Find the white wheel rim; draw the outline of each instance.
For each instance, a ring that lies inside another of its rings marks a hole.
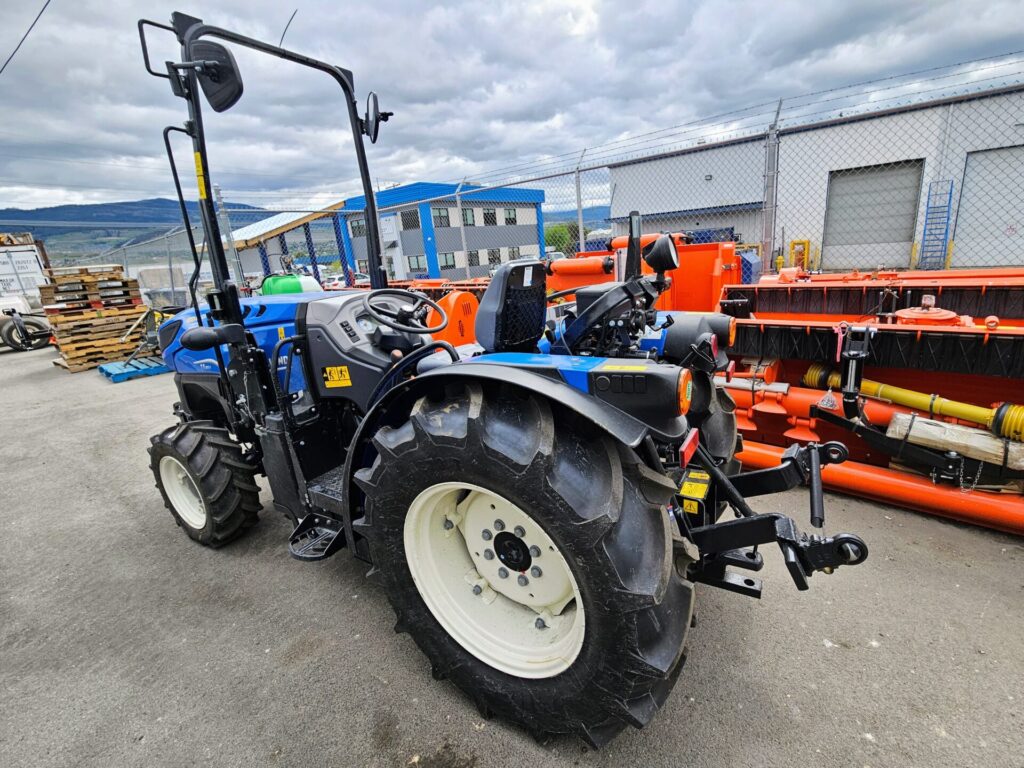
[[[160,476],[163,487],[172,505],[179,516],[187,525],[196,530],[202,530],[206,524],[206,512],[202,499],[194,482],[181,462],[171,456],[165,456],[160,460],[159,467]]]
[[[565,557],[540,525],[524,511],[496,493],[472,484],[448,482],[434,485],[421,492],[411,504],[404,524],[404,543],[408,567],[422,599],[445,631],[472,655],[496,669],[521,678],[548,678],[559,674],[571,666],[582,648],[585,630],[584,611],[579,588]],[[523,550],[529,553],[529,560],[522,559]]]

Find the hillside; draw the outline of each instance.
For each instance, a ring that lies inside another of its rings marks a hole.
[[[0,231],[22,232],[27,231],[45,241],[49,254],[74,256],[98,253],[127,244],[153,238],[182,224],[179,206],[176,200],[157,198],[144,200],[82,205],[63,205],[29,210],[14,208],[0,209]],[[190,201],[186,204],[194,224],[199,224],[198,203]],[[226,207],[261,210],[244,204],[225,202]]]

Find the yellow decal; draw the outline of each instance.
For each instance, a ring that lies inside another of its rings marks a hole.
[[[278,333],[279,339],[284,339],[285,337],[285,330],[283,326],[282,326],[278,328]]]
[[[200,152],[194,152],[196,175],[198,187],[198,191],[200,199],[207,199],[205,180],[203,170],[202,157]]]
[[[684,512],[691,514],[699,514],[700,510],[698,502],[693,500],[687,499],[683,499],[683,506]]]
[[[600,366],[598,370],[605,371],[647,371],[647,365],[638,365],[606,364],[601,366]]]
[[[711,479],[709,473],[699,470],[688,470],[684,476],[682,485],[680,489],[679,495],[693,499],[704,499],[708,495]]]
[[[348,366],[330,366],[322,368],[322,375],[325,387],[330,388],[350,387],[352,384]]]

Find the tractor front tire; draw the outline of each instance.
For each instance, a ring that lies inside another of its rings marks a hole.
[[[165,504],[178,524],[189,537],[204,545],[218,547],[228,543],[257,522],[260,507],[258,487],[255,482],[255,468],[246,459],[240,445],[232,439],[228,431],[209,421],[193,421],[169,428],[151,438],[150,454],[152,470]]]
[[[419,399],[405,424],[380,428],[373,440],[379,456],[355,477],[365,496],[365,513],[356,527],[369,541],[373,562],[399,620],[395,630],[408,632],[430,661],[435,678],[448,678],[472,698],[484,716],[494,714],[523,726],[537,738],[573,733],[595,748],[605,744],[627,725],[642,728],[665,701],[685,662],[685,641],[693,610],[693,586],[673,568],[671,524],[664,508],[676,489],[664,475],[647,467],[635,453],[568,410],[512,388],[488,389],[471,384],[450,386],[444,400]]]

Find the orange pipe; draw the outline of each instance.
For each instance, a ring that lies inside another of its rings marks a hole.
[[[605,270],[605,260],[608,256],[588,256],[569,259],[560,259],[550,263],[549,268],[553,274],[568,275],[609,275],[614,273],[614,263],[611,270]]]
[[[1024,535],[1024,497],[980,491],[963,492],[955,486],[934,484],[927,478],[849,461],[843,464],[823,466],[822,475],[824,485],[830,489],[910,509],[979,525],[1014,534]],[[744,441],[744,450],[736,456],[746,468],[757,469],[778,466],[784,449],[750,441]]]

